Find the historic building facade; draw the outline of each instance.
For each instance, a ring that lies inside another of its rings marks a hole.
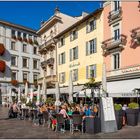
[[[140,87],[139,82],[140,84],[140,61],[139,57],[140,49],[140,21],[138,20],[140,17],[140,3],[135,1],[136,2],[127,2],[115,1],[113,2],[105,2],[104,4],[103,19],[103,25],[104,23],[103,30],[104,36],[102,44],[103,53],[104,59],[104,63],[106,64],[107,76],[107,92],[111,95],[109,96],[118,97],[135,97],[138,95],[133,93],[133,90]]]
[[[38,81],[42,86],[41,87],[43,93],[43,91],[46,92],[41,94],[46,94],[47,92],[47,95],[51,94],[50,88],[53,88],[55,92],[55,84],[57,81],[57,61],[56,57],[57,53],[56,46],[56,41],[54,38],[57,34],[64,30],[74,23],[80,19],[76,18],[67,15],[60,12],[58,8],[56,8],[53,16],[49,19],[46,21],[42,23],[41,27],[37,32],[41,39],[41,44],[39,48],[39,53],[40,53],[42,57],[41,60],[41,64],[40,75]]]
[[[11,90],[12,92],[12,96],[16,96],[14,95],[17,94],[18,87],[20,87],[22,94],[24,91],[24,86],[27,81],[29,85],[29,87],[35,88],[35,86],[37,82],[38,76],[40,72],[39,69],[40,61],[40,57],[38,53],[39,46],[38,45],[38,38],[36,34],[36,31],[26,27],[8,22],[4,21],[0,21],[0,91],[3,103],[9,101],[9,94]]]
[[[69,91],[70,73],[72,77],[73,87],[73,93],[79,93],[78,97],[79,96],[83,96],[83,90],[82,92],[83,86],[86,82],[89,82],[89,79],[94,77],[96,82],[101,81],[102,77],[102,66],[103,60],[101,44],[103,38],[103,31],[102,33],[103,28],[102,13],[102,9],[97,9],[97,10],[91,13],[86,15],[74,24],[65,30],[60,33],[56,36],[57,42],[57,64],[58,78],[60,89],[60,93],[63,94],[67,94],[68,96]]]

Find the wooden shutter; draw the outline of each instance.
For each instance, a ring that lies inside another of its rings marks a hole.
[[[88,50],[89,46],[88,48],[89,45],[88,44],[90,43],[86,42],[86,55],[90,54],[89,53],[89,48]]]
[[[98,52],[97,51],[97,38],[95,38],[94,41],[94,53]]]
[[[64,65],[66,61],[65,59],[66,57],[65,56],[65,51],[64,54],[64,62],[63,60],[64,64],[63,62]]]
[[[78,45],[76,48],[76,59],[78,59]]]
[[[96,78],[96,63],[94,66],[94,78]]]
[[[72,61],[72,49],[70,49],[69,54],[70,61]]]

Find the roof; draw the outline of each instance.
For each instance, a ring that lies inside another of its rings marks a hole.
[[[58,38],[62,35],[66,33],[77,26],[78,25],[84,22],[90,18],[94,15],[99,13],[103,11],[103,8],[99,8],[101,9],[98,9],[86,16],[80,20],[75,23],[71,26],[67,28],[55,36],[55,38]]]
[[[11,27],[15,28],[26,31],[31,33],[36,34],[36,30],[34,30],[30,28],[17,24],[16,24],[3,20],[0,19],[0,24],[1,24]]]

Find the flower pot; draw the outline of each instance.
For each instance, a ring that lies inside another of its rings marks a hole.
[[[0,55],[2,56],[4,54],[5,50],[5,48],[3,44],[1,42],[0,44]]]
[[[134,126],[138,125],[139,113],[139,109],[127,109],[126,111],[127,121],[127,125]]]
[[[122,128],[123,124],[123,118],[124,114],[125,114],[123,110],[115,110],[115,114],[117,126],[118,130],[120,130]]]

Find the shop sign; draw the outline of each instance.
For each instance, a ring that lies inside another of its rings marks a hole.
[[[69,67],[71,68],[77,66],[81,65],[80,64],[80,62],[79,62],[75,64],[70,64]]]
[[[140,71],[140,66],[136,67],[135,67],[122,70],[122,73],[127,73],[131,72]]]

